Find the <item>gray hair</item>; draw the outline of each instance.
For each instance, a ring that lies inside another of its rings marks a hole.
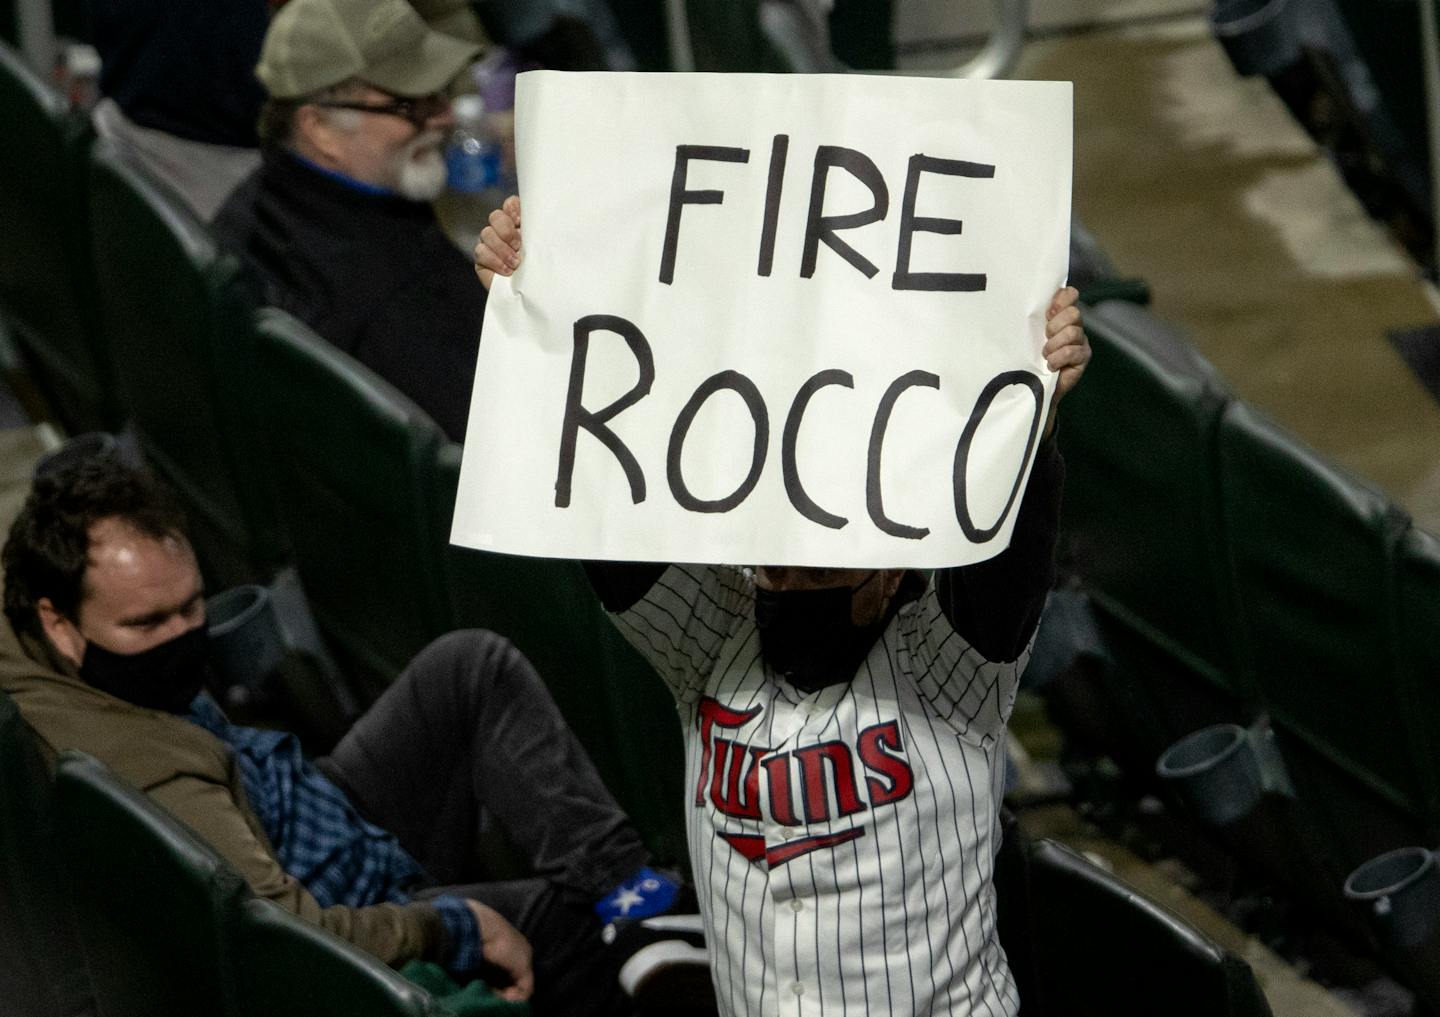
[[[337,84],[300,97],[267,99],[260,112],[257,129],[262,144],[293,147],[299,111],[301,107],[327,101],[343,101],[359,98],[367,86],[359,79],[351,78]],[[351,110],[320,108],[319,112],[343,131],[353,132],[359,129],[361,113]]]

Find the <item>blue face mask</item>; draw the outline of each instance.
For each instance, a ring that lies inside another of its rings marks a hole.
[[[768,665],[798,689],[809,692],[851,679],[889,620],[888,612],[871,625],[857,626],[852,621],[852,597],[881,573],[876,572],[858,585],[805,590],[773,591],[756,586],[755,593],[755,618],[762,655]]]
[[[140,653],[119,654],[88,640],[79,669],[80,677],[91,686],[134,705],[174,713],[183,713],[204,685],[209,646],[206,626],[202,624]]]

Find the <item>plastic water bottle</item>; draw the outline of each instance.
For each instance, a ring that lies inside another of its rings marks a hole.
[[[485,119],[489,136],[498,140],[501,146],[500,188],[508,195],[517,192],[518,186],[515,169],[514,136],[514,114],[515,80],[520,65],[514,55],[502,48],[495,47],[472,66],[472,75],[475,86],[485,105]]]
[[[506,195],[502,186],[502,152],[501,141],[487,115],[486,105],[480,95],[457,96],[452,105],[456,123],[446,150],[448,193],[437,206],[452,238],[462,250],[468,250],[478,240],[491,212],[500,206]]]
[[[464,95],[454,99],[453,108],[456,124],[450,139],[446,156],[449,189],[462,193],[473,195],[498,186],[500,177],[501,149],[499,141],[489,129],[484,101],[479,95]]]

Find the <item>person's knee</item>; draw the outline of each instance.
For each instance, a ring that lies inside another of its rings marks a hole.
[[[443,684],[450,689],[449,697],[469,702],[477,708],[497,685],[521,685],[540,684],[532,666],[510,640],[494,632],[480,629],[456,630],[439,637],[418,653],[407,670],[406,677],[413,683],[424,685]]]
[[[443,665],[472,664],[477,661],[493,660],[499,663],[507,662],[520,653],[507,638],[495,632],[483,629],[463,629],[447,633],[434,640],[418,653],[414,659],[415,664]]]

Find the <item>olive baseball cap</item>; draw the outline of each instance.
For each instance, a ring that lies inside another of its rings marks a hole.
[[[481,52],[481,46],[432,30],[406,0],[290,0],[274,17],[267,32],[256,73],[272,98],[300,98],[354,77],[401,97],[419,97],[441,91]]]
[[[482,26],[475,12],[472,0],[410,0],[411,4],[424,21],[433,29],[450,36],[483,45],[487,42]]]

